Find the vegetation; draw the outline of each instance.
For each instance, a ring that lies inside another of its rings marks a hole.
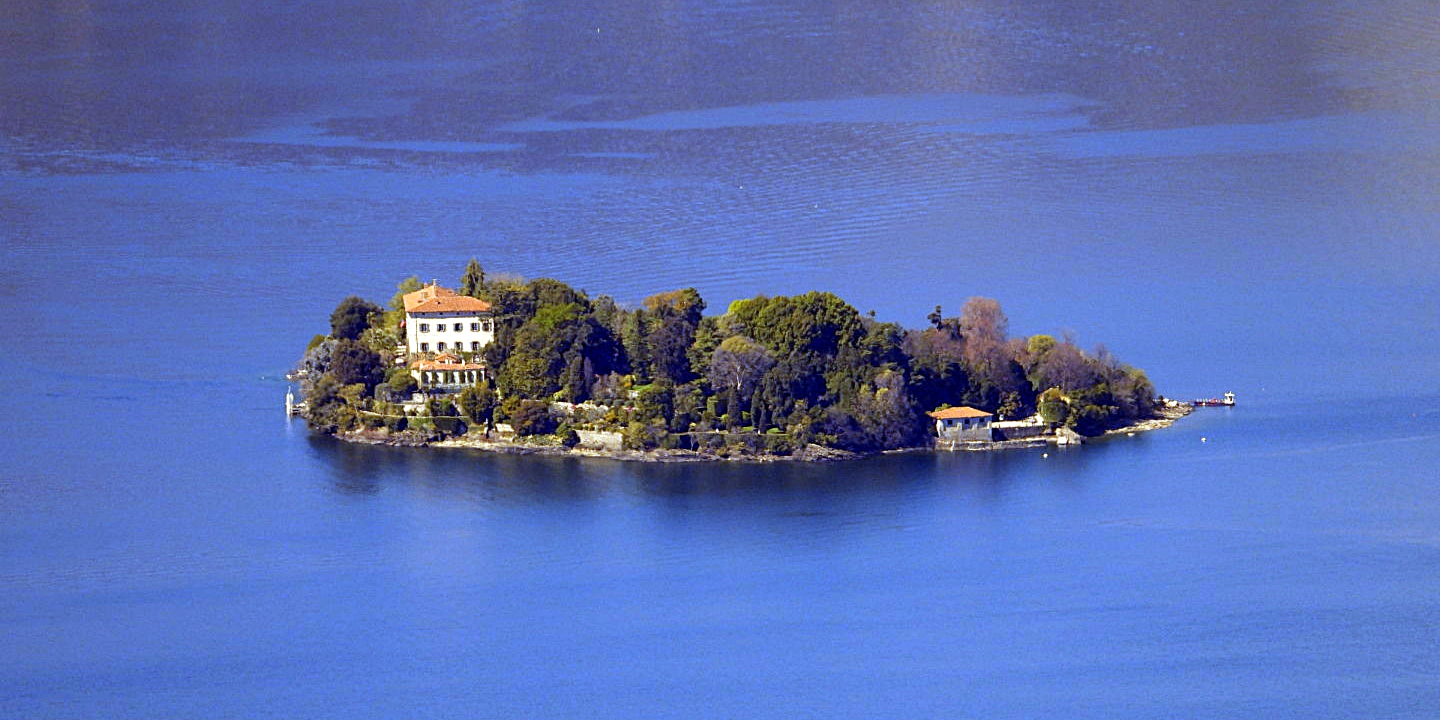
[[[486,379],[457,393],[408,403],[420,389],[396,355],[403,333],[403,294],[422,287],[414,276],[403,281],[386,309],[352,296],[342,301],[331,316],[331,334],[313,339],[299,367],[311,425],[328,433],[376,427],[432,438],[491,430],[505,422],[518,434],[572,447],[579,442],[578,429],[618,432],[626,448],[684,448],[719,455],[788,454],[812,444],[867,453],[926,444],[932,433],[926,410],[965,404],[1014,420],[1038,413],[1045,422],[1089,435],[1156,413],[1155,390],[1142,371],[1122,364],[1102,347],[1087,353],[1070,337],[1010,337],[1006,315],[993,298],[969,298],[957,316],[946,316],[938,305],[923,329],[907,329],[867,317],[832,293],[814,292],[788,297],[755,297],[734,302],[720,314],[705,315],[706,303],[693,287],[659,294],[630,309],[603,295],[594,297],[554,279],[530,280],[488,273],[472,258],[458,282],[459,292],[486,300],[492,305],[497,338],[475,357],[489,367]]]
[[[351,296],[344,299],[331,315],[330,321],[332,330],[331,335],[336,338],[353,340],[358,338],[366,330],[371,326],[373,318],[382,312],[381,308],[356,296]]]

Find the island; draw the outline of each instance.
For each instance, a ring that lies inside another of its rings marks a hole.
[[[558,280],[487,274],[472,258],[454,289],[407,277],[385,307],[354,296],[345,298],[330,316],[330,333],[314,336],[291,376],[302,391],[296,412],[316,431],[349,441],[410,446],[464,446],[506,452],[582,454],[645,460],[834,460],[905,450],[984,450],[1045,443],[1078,444],[1088,438],[1165,427],[1190,409],[1158,396],[1147,375],[1100,348],[1087,352],[1071,337],[1010,337],[1007,319],[996,299],[972,296],[953,317],[937,306],[918,330],[879,321],[828,292],[737,300],[717,316],[693,287],[657,294],[630,308],[603,294],[593,297]]]

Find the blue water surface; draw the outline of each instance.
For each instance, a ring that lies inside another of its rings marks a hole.
[[[1427,2],[1074,3],[590,2],[297,2],[271,8],[221,0],[68,3],[22,0],[0,9],[0,383],[11,392],[0,458],[0,718],[750,717],[1433,718],[1440,695],[1440,505],[1433,454],[1440,437],[1440,214],[1435,13]],[[738,297],[830,289],[878,318],[918,327],[937,303],[953,314],[970,295],[997,297],[1015,334],[1070,334],[1145,369],[1163,393],[1184,398],[1238,392],[1238,407],[1200,410],[1170,429],[1063,450],[893,455],[838,465],[660,465],[343,445],[282,418],[283,375],[345,295],[384,301],[409,274],[453,284],[472,255],[492,271],[554,277],[629,304],[676,287],[696,286],[717,314]]]

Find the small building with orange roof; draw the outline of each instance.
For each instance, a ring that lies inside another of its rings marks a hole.
[[[992,437],[991,424],[993,417],[991,413],[967,406],[961,406],[941,409],[926,414],[936,421],[936,434],[940,439],[950,441],[990,441]]]
[[[406,350],[410,354],[477,352],[494,340],[494,323],[490,303],[461,294],[433,283],[402,297],[405,311]]]

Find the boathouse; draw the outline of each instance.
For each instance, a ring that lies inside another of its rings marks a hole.
[[[926,414],[935,420],[936,433],[939,439],[947,441],[990,441],[992,414],[981,410],[966,406],[939,409]]]

